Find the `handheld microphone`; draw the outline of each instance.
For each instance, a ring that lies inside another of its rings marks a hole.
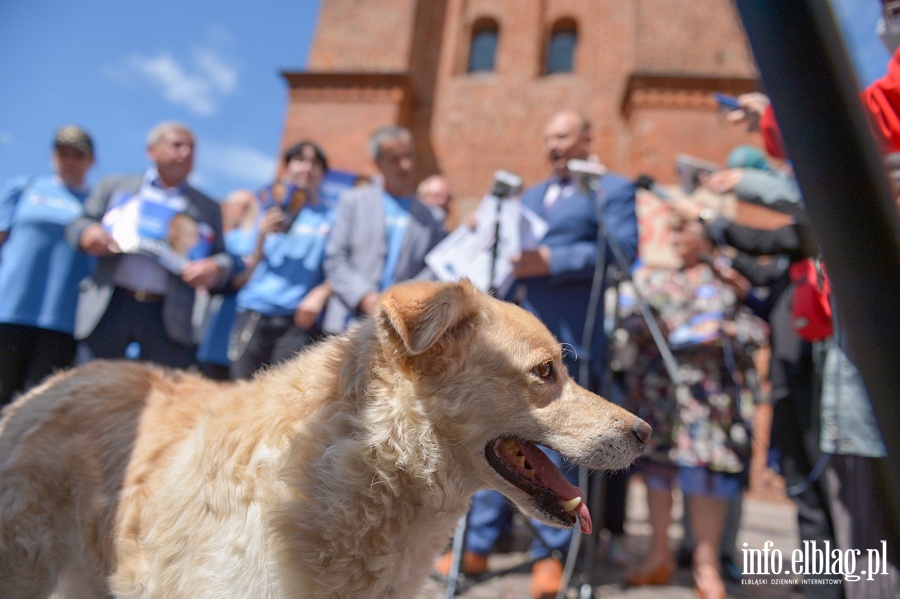
[[[517,195],[522,191],[523,183],[521,177],[511,172],[504,170],[496,170],[494,176],[489,194],[500,199],[505,199]]]
[[[570,159],[567,163],[567,167],[583,191],[590,189],[596,190],[600,179],[607,171],[606,167],[598,162],[576,159]]]
[[[665,202],[670,202],[673,198],[669,193],[656,183],[656,181],[651,177],[645,174],[640,174],[635,182],[635,186],[641,189],[644,189],[651,192]]]

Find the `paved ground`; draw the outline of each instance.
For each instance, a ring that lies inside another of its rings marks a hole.
[[[595,598],[612,599],[689,599],[695,597],[689,569],[679,569],[669,586],[627,588],[622,583],[625,574],[632,568],[637,568],[648,545],[650,532],[645,501],[645,489],[639,478],[634,477],[629,488],[626,528],[627,537],[626,546],[631,556],[630,563],[624,567],[610,567],[605,560],[606,540],[602,537],[597,540],[597,557],[589,573],[582,577],[593,590]],[[766,540],[771,540],[785,555],[797,547],[796,514],[792,506],[786,503],[755,500],[747,498],[744,503],[744,510],[738,542],[739,549],[746,542],[749,548],[761,548]],[[519,599],[529,597],[530,566],[526,552],[514,549],[509,552],[491,555],[489,564],[491,571],[485,578],[475,581],[463,580],[457,596],[466,599]],[[775,584],[783,581],[764,580],[765,584],[747,585],[728,582],[728,596],[734,598],[795,599],[801,596],[796,585]],[[438,599],[446,596],[446,583],[429,579],[418,594],[416,599]],[[519,548],[527,546],[528,527],[522,527],[512,544]],[[681,525],[674,523],[669,533],[675,547],[682,534]],[[578,589],[573,587],[568,592],[568,599],[578,599]],[[676,500],[676,522],[680,521],[680,501]]]

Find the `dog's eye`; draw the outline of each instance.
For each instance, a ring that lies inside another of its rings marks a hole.
[[[550,378],[553,372],[553,364],[552,360],[548,360],[532,368],[533,372],[542,379],[546,379]]]

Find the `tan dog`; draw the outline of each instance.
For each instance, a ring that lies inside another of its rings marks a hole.
[[[527,513],[558,526],[592,526],[580,494],[533,444],[547,445],[587,468],[623,469],[639,455],[650,431],[645,422],[577,386],[565,373],[559,344],[538,320],[517,307],[492,299],[465,282],[454,284],[420,283],[399,286],[384,295],[378,314],[347,335],[331,339],[249,383],[217,384],[189,374],[125,362],[97,362],[54,377],[8,408],[0,425],[0,597],[22,599],[58,596],[187,599],[314,597],[394,599],[413,596],[475,491],[486,486],[500,490]]]

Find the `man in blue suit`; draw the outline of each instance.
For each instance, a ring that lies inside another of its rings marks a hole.
[[[629,264],[636,258],[638,243],[638,231],[635,210],[635,187],[631,182],[615,174],[603,175],[597,194],[586,193],[579,188],[568,168],[570,159],[587,160],[590,156],[591,128],[586,118],[577,111],[566,110],[553,115],[545,129],[544,144],[553,175],[522,193],[521,202],[548,222],[549,228],[539,247],[524,251],[514,259],[513,266],[524,308],[535,314],[568,349],[564,358],[570,375],[578,380],[579,360],[589,359],[590,379],[587,386],[595,392],[599,390],[603,374],[607,342],[603,327],[602,301],[595,319],[590,349],[582,347],[582,339],[598,252],[598,207],[602,213],[606,263],[614,262],[611,240]],[[471,574],[486,569],[486,558],[503,529],[510,521],[508,505],[499,492],[483,491],[475,495],[470,513],[463,568]],[[562,582],[562,558],[566,555],[572,531],[553,528],[534,521],[543,541],[532,548],[532,557],[536,559],[532,579],[532,597],[555,597]],[[570,482],[577,485],[577,473],[554,451],[546,450],[551,459],[566,472]],[[438,570],[447,570],[446,565],[439,562]]]
[[[553,173],[551,177],[528,189],[522,195],[521,202],[547,221],[549,228],[538,248],[524,251],[514,263],[514,274],[526,291],[523,306],[541,319],[561,342],[575,349],[566,354],[566,363],[572,376],[577,378],[578,368],[577,358],[588,356],[592,378],[589,386],[596,391],[602,378],[607,341],[604,332],[602,315],[595,319],[591,348],[582,348],[582,337],[597,255],[598,228],[596,202],[602,207],[603,225],[607,245],[605,256],[608,264],[613,262],[613,253],[609,245],[610,239],[616,244],[629,264],[636,258],[638,243],[638,230],[635,209],[635,187],[628,179],[609,173],[600,178],[600,189],[595,197],[580,190],[568,169],[570,159],[586,160],[590,155],[591,132],[589,122],[576,111],[564,111],[553,116],[545,130],[545,146]]]

